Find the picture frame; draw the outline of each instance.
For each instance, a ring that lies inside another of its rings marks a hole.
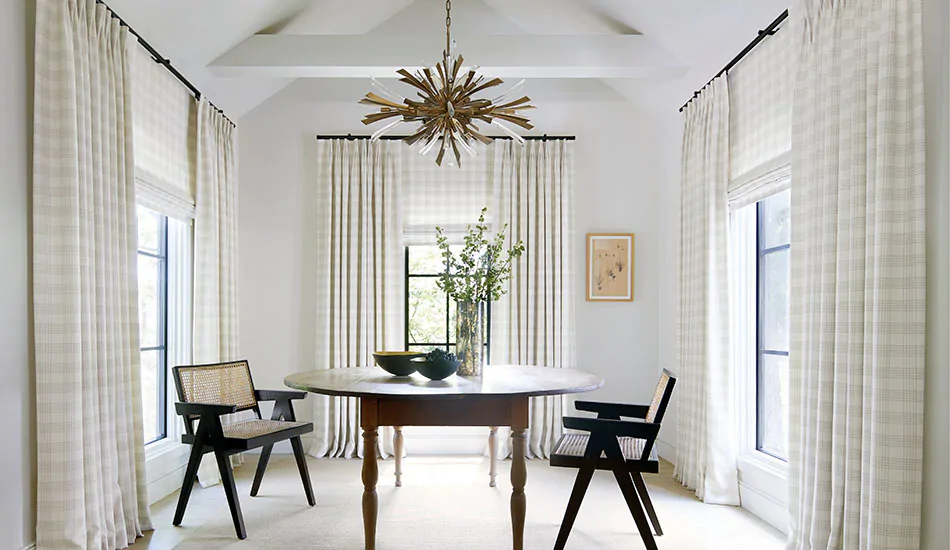
[[[628,302],[634,300],[635,238],[634,233],[588,233],[587,238],[586,273],[586,300],[593,302]]]

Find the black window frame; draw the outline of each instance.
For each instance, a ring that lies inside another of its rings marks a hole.
[[[769,451],[763,444],[766,427],[764,406],[764,394],[762,383],[764,376],[764,355],[789,357],[789,350],[779,350],[766,348],[763,343],[764,339],[765,301],[766,294],[765,273],[765,261],[771,255],[785,251],[790,251],[790,243],[765,248],[766,219],[765,204],[768,197],[756,203],[756,319],[756,450],[782,461],[787,462],[788,458],[777,455]]]
[[[154,212],[160,218],[158,245],[158,253],[137,248],[137,257],[144,256],[158,260],[160,280],[159,289],[159,332],[156,345],[140,347],[140,353],[155,351],[158,356],[156,363],[157,372],[156,381],[156,396],[158,407],[156,418],[158,437],[145,442],[146,446],[163,440],[168,437],[168,397],[167,390],[168,382],[167,371],[168,295],[168,217],[158,212]]]
[[[410,331],[410,314],[409,303],[411,278],[428,278],[433,279],[442,277],[448,270],[448,265],[445,266],[446,271],[442,273],[410,273],[410,249],[413,245],[404,245],[404,287],[405,291],[404,310],[404,351],[410,351],[410,346],[419,347],[440,347],[449,353],[457,343],[452,341],[451,312],[451,300],[448,294],[443,292],[446,304],[445,323],[445,341],[439,342],[411,342]],[[486,351],[486,363],[490,362],[491,306],[491,300],[486,303],[484,330],[484,344]],[[430,245],[414,245],[417,246],[432,246]]]

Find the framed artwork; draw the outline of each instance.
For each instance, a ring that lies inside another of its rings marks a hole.
[[[587,297],[587,301],[632,301],[634,296],[634,234],[587,234]]]

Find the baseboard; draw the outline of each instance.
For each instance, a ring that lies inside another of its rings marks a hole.
[[[186,466],[184,465],[148,482],[148,496],[149,504],[151,505],[180,489],[184,475]]]
[[[22,548],[22,550],[35,550],[36,546],[35,542],[31,544]]]
[[[665,440],[657,438],[656,443],[657,451],[660,458],[669,462],[675,466],[676,462],[676,447]]]
[[[741,482],[739,484],[741,504],[743,508],[753,515],[761,519],[784,534],[788,534],[789,529],[788,520],[788,510],[786,506],[773,497],[750,486]]]

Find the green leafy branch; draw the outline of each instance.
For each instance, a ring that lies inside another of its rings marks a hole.
[[[468,226],[468,232],[464,239],[464,246],[457,256],[451,250],[448,239],[441,228],[437,227],[437,243],[448,270],[437,279],[438,288],[445,292],[456,302],[497,300],[507,292],[504,285],[510,278],[514,261],[521,257],[525,249],[523,242],[519,242],[505,250],[505,233],[508,227],[507,223],[493,238],[485,237],[489,229],[485,221],[485,215],[488,210],[486,206],[481,212],[478,222],[475,226]]]

